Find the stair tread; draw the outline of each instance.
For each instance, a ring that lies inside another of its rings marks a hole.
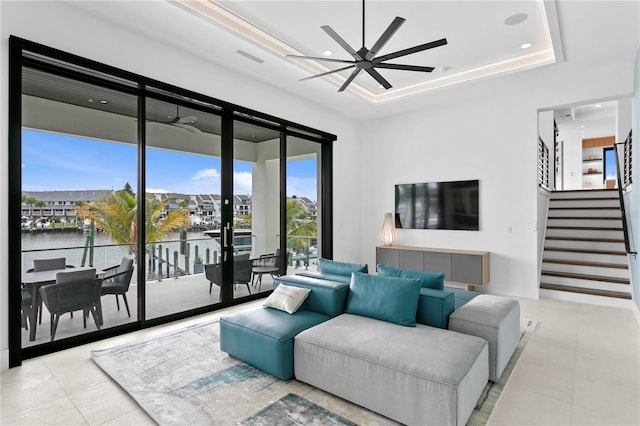
[[[615,200],[619,200],[619,197],[566,197],[564,198],[560,197],[562,198],[551,198],[550,200],[551,202],[556,201],[583,201],[604,200],[610,201]]]
[[[571,248],[549,247],[545,247],[545,251],[569,252],[574,253],[597,254],[606,255],[625,256],[628,254],[624,251],[606,250],[584,249]],[[590,238],[589,241],[593,241]]]
[[[555,190],[549,191],[553,193],[551,194],[573,193],[589,193],[589,192],[593,193],[600,192],[600,193],[607,192],[617,192],[617,189],[603,188],[598,188],[596,189],[575,189],[559,190]]]
[[[617,298],[631,300],[631,294],[627,293],[605,290],[590,289],[578,287],[568,286],[553,284],[541,283],[539,288],[549,290],[562,291],[592,295]]]
[[[621,231],[624,229],[621,227],[601,227],[575,226],[547,226],[547,229],[553,229],[576,230],[588,230],[617,231]]]
[[[560,277],[567,278],[582,279],[586,280],[607,282],[619,284],[630,284],[629,279],[623,278],[602,276],[596,275],[573,273],[562,272],[556,271],[552,271],[542,270],[541,275],[555,276]]]
[[[562,207],[554,207],[550,206],[548,210],[616,210],[620,210],[619,206],[615,207],[603,206],[590,206]]]
[[[621,220],[621,217],[599,216],[548,216],[548,219],[553,219],[574,220]]]
[[[546,240],[551,240],[574,241],[595,242],[616,243],[624,243],[624,239],[599,238],[577,237],[552,236],[551,236],[546,236]]]
[[[548,258],[544,258],[542,262],[570,265],[583,266],[596,267],[618,269],[628,269],[628,266],[625,264],[620,264],[601,262],[584,261],[574,260],[560,259]]]

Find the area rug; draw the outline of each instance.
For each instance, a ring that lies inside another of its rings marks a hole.
[[[234,358],[219,350],[219,323],[215,321],[192,326],[143,341],[103,350],[91,351],[92,359],[116,382],[160,425],[186,424],[299,425],[334,425],[375,424],[380,425],[397,424],[390,419],[296,380],[282,381]],[[529,320],[529,327],[522,327],[522,336],[518,347],[499,382],[489,384],[478,406],[467,423],[472,426],[485,424],[535,325]]]

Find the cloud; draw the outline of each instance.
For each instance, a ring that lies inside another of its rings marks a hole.
[[[146,191],[146,193],[169,193],[170,191],[163,189],[147,188]]]
[[[201,181],[203,180],[211,182],[218,182],[220,179],[220,173],[217,169],[213,168],[214,169],[206,169],[198,170],[195,175],[193,175],[191,179],[195,181]]]
[[[234,172],[234,193],[239,195],[250,194],[252,193],[252,176],[251,172],[244,171],[246,172]]]

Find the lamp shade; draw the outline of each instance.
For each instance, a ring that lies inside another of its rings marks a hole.
[[[382,227],[378,235],[379,240],[380,240],[386,245],[391,245],[398,240],[398,234],[395,228],[393,217],[392,213],[385,213],[385,215]]]

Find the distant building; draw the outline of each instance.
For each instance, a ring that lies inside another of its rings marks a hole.
[[[298,197],[295,195],[291,196],[293,197],[288,197],[287,200],[292,200],[297,202],[304,207],[306,211],[310,213],[313,217],[317,217],[317,203],[313,201],[306,197]]]
[[[32,219],[57,217],[69,221],[75,219],[77,206],[81,203],[95,202],[100,198],[114,192],[113,190],[75,190],[71,191],[26,191],[22,194],[28,198],[32,198],[45,204],[42,207],[22,202],[22,215]],[[172,211],[183,208],[188,208],[194,225],[204,224],[209,225],[218,225],[221,217],[221,196],[217,194],[199,194],[195,195],[171,193],[149,193],[157,200],[166,202],[164,216]],[[241,215],[252,215],[252,197],[248,195],[234,195],[233,201],[234,217]],[[287,198],[301,204],[308,212],[317,218],[317,203],[305,197],[298,197],[294,196]]]
[[[37,219],[42,217],[47,218],[57,217],[69,221],[75,219],[76,213],[76,208],[80,203],[87,202],[93,202],[102,197],[113,192],[112,190],[74,190],[70,191],[26,191],[22,193],[25,197],[34,199],[44,203],[44,206],[38,206],[22,202],[22,215],[33,219]]]

